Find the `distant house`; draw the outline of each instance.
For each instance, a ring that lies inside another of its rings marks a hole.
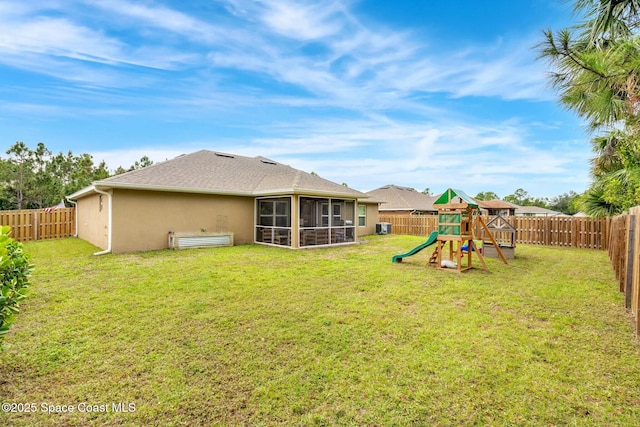
[[[361,192],[263,157],[248,157],[204,150],[98,181],[67,197],[77,203],[77,235],[108,252],[118,253],[162,249],[182,239],[185,243],[196,245],[200,242],[218,242],[236,244],[256,243],[294,248],[348,244],[357,242],[360,235],[374,234],[378,216],[378,204]]]
[[[365,193],[372,199],[380,202],[379,212],[388,215],[433,215],[437,214],[437,210],[432,203],[438,198],[435,196],[428,196],[419,192],[412,188],[393,185],[387,185]]]
[[[499,215],[503,217],[514,216],[516,210],[519,206],[497,199],[485,201],[477,200],[478,205],[482,213],[491,216],[495,216]]]
[[[515,211],[515,215],[520,216],[555,216],[564,215],[560,212],[554,211],[544,208],[536,206],[519,206]]]

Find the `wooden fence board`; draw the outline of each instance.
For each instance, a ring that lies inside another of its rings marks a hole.
[[[640,207],[631,208],[628,217],[628,222],[630,223],[633,217],[634,225],[634,240],[632,249],[628,252],[632,260],[626,259],[627,263],[633,262],[632,276],[631,305],[631,312],[634,316],[636,329],[636,336],[640,335],[640,263],[638,263],[638,258],[640,255],[639,225],[640,217]]]
[[[516,242],[521,243],[606,250],[609,246],[610,218],[599,219],[574,217],[516,217],[506,219],[517,229]],[[434,215],[417,216],[401,215],[382,215],[378,218],[382,222],[388,222],[392,224],[392,233],[397,234],[427,236],[438,228],[438,217]],[[491,221],[491,217],[485,218],[485,222]]]
[[[67,237],[74,236],[76,232],[75,227],[75,208],[61,208],[48,211],[44,209],[32,210],[22,210],[0,211],[0,225],[9,225],[11,228],[11,235],[15,240],[23,242],[27,241],[62,238]]]
[[[619,285],[619,290],[625,294],[625,307],[629,309],[633,317],[636,330],[636,336],[640,337],[640,206],[630,209],[629,214],[621,215],[614,217],[611,222],[608,254],[610,258],[614,273]]]

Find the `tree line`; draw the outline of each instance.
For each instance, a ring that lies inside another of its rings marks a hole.
[[[500,198],[494,191],[483,191],[476,194],[473,198],[478,201],[501,200],[512,203],[519,206],[536,206],[548,209],[568,215],[573,215],[584,210],[584,203],[585,195],[577,193],[573,191],[551,198],[543,198],[530,196],[528,192],[521,188],[519,188],[511,194]],[[422,194],[431,195],[431,190],[428,188],[422,191]]]
[[[75,155],[71,152],[54,154],[40,141],[33,150],[20,140],[10,147],[6,152],[7,158],[0,157],[0,210],[27,209],[37,209],[55,206],[68,195],[89,185],[94,181],[104,179],[110,176],[151,165],[153,163],[146,155],[127,169],[120,166],[113,173],[108,170],[106,163],[102,161],[96,164],[91,155],[86,153]]]
[[[551,198],[543,198],[530,196],[526,190],[519,188],[513,193],[502,198],[504,201],[515,204],[519,206],[536,206],[548,209],[568,215],[573,215],[584,210],[584,196],[573,191]],[[496,193],[490,191],[478,193],[474,198],[477,200],[491,200],[500,199]]]

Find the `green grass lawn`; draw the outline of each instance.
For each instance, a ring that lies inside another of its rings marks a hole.
[[[479,425],[638,425],[640,418],[640,349],[605,252],[520,245],[508,266],[489,258],[490,273],[478,269],[462,274],[439,271],[426,264],[431,251],[427,249],[399,264],[391,264],[391,257],[421,243],[425,238],[404,236],[369,236],[363,245],[297,251],[254,245],[226,248],[92,256],[96,248],[76,238],[25,244],[37,267],[29,295],[7,340],[11,348],[0,355],[0,393],[2,402],[34,404],[35,413],[0,413],[0,425],[32,426],[141,425],[172,426],[221,425],[368,425],[372,426]],[[70,405],[75,412],[44,413],[48,405]],[[129,412],[114,411],[119,403]]]

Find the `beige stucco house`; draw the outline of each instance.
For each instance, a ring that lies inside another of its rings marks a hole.
[[[368,196],[358,191],[263,157],[248,157],[204,150],[98,181],[67,197],[77,204],[77,236],[103,249],[102,253],[119,253],[160,249],[180,245],[180,240],[192,245],[195,240],[217,244],[242,244],[255,243],[293,248],[350,244],[358,241],[359,236],[373,234],[378,220],[378,203],[368,201]]]

